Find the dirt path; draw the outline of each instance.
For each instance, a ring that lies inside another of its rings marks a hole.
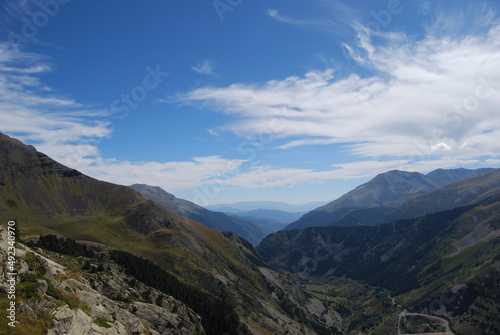
[[[395,300],[395,298],[388,295],[388,298],[392,301],[393,305],[404,311],[399,314],[398,323],[398,335],[455,335],[450,328],[449,321],[445,319],[435,316],[426,314],[418,313],[411,313],[407,311],[404,307],[398,304]],[[401,318],[407,316],[419,316],[430,319],[439,321],[445,326],[446,332],[423,333],[417,334],[401,334],[400,328]]]
[[[398,325],[398,335],[431,335],[429,334],[436,335],[455,335],[451,330],[450,328],[449,321],[445,319],[435,316],[426,314],[418,313],[410,313],[405,311],[399,314]],[[434,320],[441,322],[444,326],[446,330],[446,332],[422,333],[416,334],[415,333],[411,334],[402,334],[400,331],[400,324],[401,318],[406,316],[418,316]]]

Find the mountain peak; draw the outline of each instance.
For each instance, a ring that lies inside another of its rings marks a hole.
[[[177,198],[172,194],[166,191],[162,188],[158,186],[152,186],[145,184],[136,184],[138,183],[131,185],[130,187],[134,189],[140,193],[146,192],[152,195],[163,198],[170,201],[175,201]]]
[[[187,200],[178,198],[157,186],[151,186],[143,184],[135,184],[130,187],[138,192],[145,198],[155,202],[165,208],[178,214],[199,222],[208,227],[220,231],[230,231],[237,234],[247,240],[256,245],[263,239],[266,234],[262,229],[251,222],[240,218],[229,216],[225,213],[209,210]]]
[[[289,225],[284,229],[299,229],[309,227],[318,227],[332,225],[370,225],[378,223],[388,212],[401,206],[412,198],[437,189],[452,182],[485,173],[493,169],[483,169],[471,170],[461,168],[457,169],[441,169],[435,170],[425,175],[421,173],[397,170],[393,170],[379,174],[366,183],[359,186],[333,201],[306,214],[298,220]]]

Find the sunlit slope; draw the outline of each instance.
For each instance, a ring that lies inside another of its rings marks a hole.
[[[269,273],[281,278],[271,270],[263,271],[263,264],[251,244],[231,233],[218,232],[190,219],[183,217],[141,197],[139,193],[127,187],[95,180],[56,162],[33,148],[0,133],[0,220],[17,220],[23,238],[44,234],[54,234],[97,243],[103,247],[126,251],[146,258],[153,261],[184,282],[210,293],[234,306],[245,326],[265,334],[287,331],[292,334],[327,334],[336,326],[327,323],[328,310],[324,307],[310,311],[305,305],[313,298],[298,286],[294,286],[277,301],[273,296],[284,284],[279,280],[273,283],[269,281]],[[291,292],[300,292],[297,306],[292,309],[286,307],[294,303]],[[305,327],[298,322],[297,314],[307,321],[309,326]]]

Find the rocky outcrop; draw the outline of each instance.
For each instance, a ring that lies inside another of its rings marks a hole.
[[[54,253],[46,252],[42,250],[34,251],[20,243],[16,242],[16,257],[17,271],[16,282],[17,328],[22,329],[23,323],[30,319],[47,324],[47,335],[81,335],[100,334],[104,335],[175,334],[182,335],[205,334],[199,316],[181,302],[147,286],[122,273],[117,265],[108,262],[106,271],[96,272],[94,266],[92,271],[80,270],[82,265],[90,260],[81,257],[77,258],[66,256],[53,257]],[[0,227],[0,262],[4,263],[7,258],[7,231]],[[10,287],[7,281],[7,270],[3,266],[0,275],[0,292],[7,293]],[[58,263],[67,263],[66,266]]]
[[[297,318],[302,321],[308,320],[313,329],[320,330],[325,333],[329,331],[333,334],[340,333],[340,330],[336,327],[342,322],[342,318],[335,311],[329,310],[328,305],[324,302],[303,290],[299,290],[295,281],[290,276],[271,269],[266,267],[259,267],[260,271],[268,281],[268,287],[273,293],[273,297],[281,308],[286,311],[292,310],[291,314],[295,313]],[[279,315],[272,315],[276,318],[279,318]],[[305,329],[300,331],[306,333]],[[273,311],[270,309],[270,313]]]

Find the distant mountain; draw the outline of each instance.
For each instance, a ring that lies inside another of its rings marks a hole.
[[[143,184],[135,184],[129,187],[139,192],[146,199],[151,200],[172,211],[178,214],[199,222],[208,227],[220,231],[230,231],[247,240],[254,245],[259,244],[262,239],[271,232],[253,223],[249,220],[245,220],[242,218],[231,216],[221,212],[212,211],[186,200],[178,198],[159,187],[151,186]]]
[[[268,201],[249,201],[247,202],[239,202],[228,204],[220,204],[208,206],[205,208],[212,210],[220,211],[230,213],[235,213],[261,209],[276,210],[293,213],[298,212],[306,212],[314,209],[325,204],[327,202],[312,202],[303,204],[295,205],[282,202]]]
[[[393,221],[399,219],[407,219],[420,217],[424,215],[432,213],[469,205],[477,203],[493,195],[500,194],[500,169],[495,169],[475,176],[459,180],[448,184],[438,189],[413,198],[398,208],[387,214],[382,220],[386,222]]]
[[[301,217],[305,212],[287,212],[279,210],[261,209],[249,210],[251,211],[241,212],[235,213],[236,216],[243,217],[251,217],[268,219],[283,223],[289,223],[294,221]]]
[[[293,213],[278,210],[258,209],[249,211],[233,213],[229,213],[230,216],[236,217],[244,220],[249,221],[262,228],[265,232],[271,233],[280,230],[290,223],[296,220],[302,216],[305,212]]]
[[[413,197],[424,194],[437,189],[451,182],[481,174],[493,169],[485,169],[469,170],[464,168],[449,170],[440,169],[433,171],[426,175],[415,172],[408,172],[395,170],[380,174],[365,184],[361,185],[337,199],[304,215],[298,220],[285,227],[284,229],[301,229],[309,227],[366,225],[376,224],[387,214],[405,203]]]
[[[416,219],[398,221],[374,226],[352,227],[316,227],[299,230],[284,230],[270,235],[256,248],[263,259],[276,269],[301,276],[313,276],[315,285],[330,278],[346,277],[389,290],[391,295],[407,310],[420,313],[441,315],[452,321],[455,329],[461,334],[497,334],[500,330],[500,285],[500,194],[496,194],[477,204],[426,215]]]
[[[247,216],[241,217],[235,216],[235,214],[228,213],[229,216],[234,216],[244,220],[252,222],[254,224],[259,227],[264,231],[267,233],[266,236],[271,233],[278,231],[284,228],[287,224],[283,223],[270,219],[254,217],[245,217]]]

